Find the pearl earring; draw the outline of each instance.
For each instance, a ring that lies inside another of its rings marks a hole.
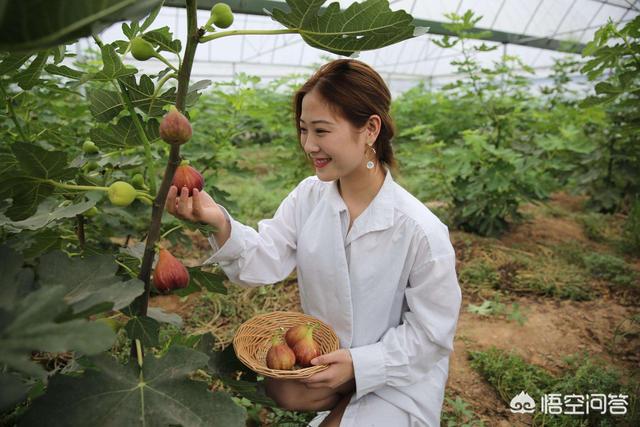
[[[369,169],[369,170],[373,169],[375,165],[373,161],[369,160],[366,165],[367,169]],[[373,146],[368,146],[373,152],[375,157],[376,152],[375,148],[371,147]]]

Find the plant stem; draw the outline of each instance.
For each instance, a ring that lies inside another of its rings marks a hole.
[[[164,84],[171,78],[177,78],[177,75],[174,73],[168,73],[160,79],[154,91],[153,98],[156,98],[159,94],[160,96],[160,91]]]
[[[127,89],[119,79],[116,79],[117,83],[116,89],[119,89],[119,94],[120,98],[125,105],[133,121],[139,136],[143,142],[145,150],[145,159],[147,164],[147,168],[152,168],[153,162],[150,143],[137,115],[128,93]],[[155,193],[156,188],[156,183],[154,170],[146,176],[150,179],[151,189]],[[99,36],[94,33],[93,38],[97,45],[101,48],[105,45],[104,44]],[[115,81],[111,82],[115,85]]]
[[[0,85],[0,89],[4,98],[5,98],[9,115],[14,123],[15,127],[23,141],[25,142],[29,141],[24,132],[18,120],[13,107],[12,98],[8,97],[3,85]]]
[[[162,234],[161,239],[165,238],[168,235],[172,232],[179,229],[183,227],[183,225],[181,224],[170,229],[166,232]]]
[[[108,187],[96,186],[77,185],[73,184],[66,184],[58,182],[54,180],[48,179],[49,180],[42,180],[56,187],[66,189],[78,191],[108,191]]]
[[[122,81],[118,80],[119,87],[122,94],[122,98],[133,121],[139,136],[143,141],[145,152],[146,168],[152,170],[146,175],[150,182],[151,191],[155,194],[156,188],[156,181],[155,172],[153,169],[153,160],[151,152],[151,145],[138,116],[128,93],[128,91]]]
[[[77,222],[77,227],[76,231],[77,235],[80,245],[80,246],[84,251],[85,243],[85,238],[84,219],[84,215],[80,214],[78,214],[77,216],[76,214]]]
[[[218,38],[234,35],[269,35],[286,34],[299,33],[299,29],[284,29],[280,30],[232,30],[211,34],[200,38],[200,43],[205,43]]]
[[[162,181],[153,204],[151,222],[148,233],[139,277],[145,284],[145,292],[134,301],[133,309],[138,316],[145,316],[147,312],[151,286],[150,275],[155,252],[155,245],[160,236],[161,221],[169,188],[175,172],[180,162],[180,145],[171,145],[170,154]],[[186,6],[188,27],[187,32],[187,41],[184,59],[180,66],[178,77],[178,88],[176,98],[176,108],[184,113],[186,97],[188,90],[191,71],[200,35],[197,26],[197,0],[186,0]]]
[[[178,72],[179,70],[172,64],[162,55],[160,53],[156,52],[157,53],[153,56],[170,67],[173,71]]]

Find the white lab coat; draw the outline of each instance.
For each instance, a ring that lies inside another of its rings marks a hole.
[[[387,169],[383,185],[368,207],[357,217],[348,233],[349,211],[338,191],[337,181],[323,182],[313,175],[305,179],[282,201],[273,218],[259,221],[258,231],[235,220],[223,209],[231,224],[230,239],[220,248],[212,236],[209,240],[215,252],[208,262],[217,262],[232,282],[244,287],[258,286],[283,281],[296,267],[301,304],[305,313],[316,317],[331,325],[339,338],[341,348],[351,349],[355,374],[356,391],[345,411],[340,426],[424,426],[439,427],[449,362],[461,301],[461,292],[455,272],[455,256],[447,228],[426,206],[395,182]],[[315,427],[329,412],[319,413],[310,425]]]

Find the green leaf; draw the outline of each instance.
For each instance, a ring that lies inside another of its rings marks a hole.
[[[25,289],[32,287],[33,274],[31,270],[22,268],[21,257],[10,254],[8,258],[3,258],[3,264],[7,262],[4,273],[8,274],[0,277],[2,287],[14,288],[10,295],[4,294],[3,302],[8,302],[0,311],[0,361],[14,369],[35,376],[43,375],[44,370],[29,360],[32,351],[58,352],[76,350],[89,354],[94,354],[103,351],[111,346],[115,338],[113,331],[106,325],[78,319],[57,324],[57,317],[67,309],[63,299],[66,289],[62,286],[52,286],[36,290],[21,297]],[[4,256],[8,253],[4,248]]]
[[[45,67],[45,70],[51,74],[55,75],[59,75],[73,80],[80,80],[84,77],[84,73],[81,71],[73,69],[65,65],[60,66],[52,64],[50,64]]]
[[[87,201],[76,204],[59,206],[59,201],[48,199],[39,205],[35,214],[27,219],[20,221],[11,221],[4,217],[0,213],[0,226],[5,227],[14,232],[22,230],[34,230],[42,228],[54,221],[65,218],[70,218],[82,213],[95,205],[95,201]]]
[[[156,7],[146,18],[142,25],[140,27],[139,31],[144,31],[154,22],[163,6],[163,1],[161,1]]]
[[[209,272],[204,271],[196,267],[192,267],[194,268],[189,268],[190,279],[202,288],[212,292],[223,294],[227,295],[227,289],[224,284],[224,280],[226,280],[226,276],[222,272],[217,274]]]
[[[21,254],[5,245],[0,245],[0,259],[2,259],[2,263],[0,263],[0,310],[10,311],[17,304],[18,300],[30,292],[34,290],[33,283],[34,275],[32,270],[27,268],[23,268],[23,258]]]
[[[44,3],[39,0],[22,0],[20,1],[5,1],[2,5],[4,14],[0,15],[0,50],[12,52],[21,51],[31,51],[54,46],[99,32],[116,21],[136,19],[145,15],[158,4],[160,0],[108,0],[96,1],[74,0],[51,0]]]
[[[6,179],[0,183],[0,187],[10,194],[6,197],[12,197],[12,204],[10,208],[5,211],[5,215],[14,221],[19,221],[27,219],[36,212],[40,203],[53,193],[54,189],[53,185],[42,181],[41,179],[28,176],[18,176]],[[3,199],[7,193],[1,193]]]
[[[181,328],[183,324],[182,318],[178,315],[174,313],[170,313],[165,311],[159,307],[148,307],[147,311],[147,315],[151,318],[159,322],[171,324],[179,328]]]
[[[143,38],[148,41],[157,46],[159,51],[167,51],[175,53],[179,53],[181,50],[181,41],[177,39],[174,40],[172,34],[169,29],[170,28],[166,26],[148,32],[143,35]]]
[[[101,49],[103,65],[103,69],[98,72],[88,76],[89,80],[100,81],[104,82],[115,81],[115,80],[129,75],[133,75],[137,73],[137,68],[130,66],[126,66],[123,64],[120,56],[112,45],[104,45]]]
[[[0,63],[0,75],[10,75],[17,71],[28,59],[34,55],[33,51],[26,53],[18,53],[9,55],[3,59],[2,63]]]
[[[351,56],[356,52],[381,48],[414,37],[415,28],[412,24],[414,18],[403,10],[392,11],[387,0],[366,0],[362,2],[353,3],[345,10],[341,12],[339,2],[332,2],[320,16],[320,8],[327,0],[286,0],[291,12],[287,13],[279,9],[273,9],[272,14],[273,19],[290,29],[297,29],[302,37],[310,46],[340,55]]]
[[[91,138],[97,145],[103,149],[115,149],[138,146],[143,144],[139,137],[135,125],[131,116],[123,116],[118,120],[117,124],[110,124],[105,127],[94,128],[90,132]]]
[[[166,105],[175,103],[176,95],[176,89],[172,87],[160,95],[155,95],[155,87],[150,77],[146,75],[141,75],[139,84],[136,83],[135,76],[129,76],[120,80],[126,88],[130,98],[134,106],[140,109],[146,114],[150,116],[161,117],[167,112],[162,108]]]
[[[39,283],[43,286],[63,286],[66,290],[65,301],[72,306],[74,314],[83,312],[106,302],[112,303],[113,309],[118,310],[128,305],[145,290],[142,281],[135,279],[123,281],[115,274],[118,268],[112,255],[98,255],[82,259],[78,258],[70,259],[63,252],[55,251],[40,258],[38,269]]]
[[[139,339],[144,347],[155,347],[159,346],[159,322],[152,318],[145,316],[137,316],[131,318],[126,324],[125,329],[130,340]]]
[[[0,153],[0,183],[4,179],[16,174],[16,172],[19,168],[18,162],[14,155],[10,153]]]
[[[32,176],[43,179],[62,180],[74,178],[77,172],[77,168],[69,168],[66,153],[61,151],[48,151],[34,144],[18,142],[12,145],[11,149],[17,160],[21,169]]]
[[[93,425],[111,425],[118,426],[141,425],[163,426],[167,425],[198,426],[244,427],[247,415],[245,409],[236,404],[227,393],[220,392],[209,393],[206,383],[189,380],[189,374],[207,363],[207,356],[197,351],[179,346],[171,346],[163,358],[156,358],[150,353],[146,354],[141,370],[133,360],[129,365],[121,366],[111,356],[103,355],[91,359],[94,367],[86,370],[82,377],[56,375],[50,380],[47,394],[36,400],[21,420],[21,426],[72,426],[85,425],[89,419]]]
[[[27,398],[30,387],[17,375],[9,373],[0,373],[0,413],[2,413],[23,401]]]
[[[38,81],[49,55],[49,51],[41,51],[26,69],[21,71],[14,76],[14,79],[23,90],[30,90]]]
[[[90,104],[89,108],[94,118],[100,122],[108,122],[119,114],[124,108],[124,106],[121,100],[118,92],[101,89],[88,89],[88,97]]]

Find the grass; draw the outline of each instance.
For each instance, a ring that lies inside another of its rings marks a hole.
[[[494,387],[507,407],[512,398],[523,391],[532,397],[536,404],[533,420],[533,426],[556,426],[560,427],[571,426],[635,426],[640,425],[640,403],[638,399],[640,384],[637,378],[631,379],[625,373],[606,366],[605,362],[585,354],[567,356],[564,360],[566,366],[562,375],[556,377],[541,367],[530,365],[520,356],[493,348],[483,351],[471,351],[469,354],[471,366],[477,371]],[[624,394],[628,395],[627,413],[624,417],[600,413],[596,411],[583,415],[555,415],[543,414],[540,410],[540,404],[543,394],[559,393],[562,397],[573,394],[582,395],[598,393],[619,395]]]

